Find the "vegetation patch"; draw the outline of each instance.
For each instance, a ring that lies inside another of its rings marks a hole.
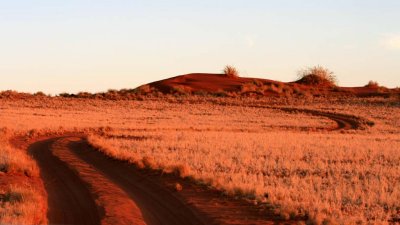
[[[0,224],[12,224],[16,225],[23,224],[37,225],[42,224],[47,224],[46,214],[46,207],[41,194],[37,190],[30,186],[18,184],[19,185],[11,185],[5,190],[0,190]]]
[[[333,72],[328,69],[321,66],[314,66],[301,71],[300,71],[298,75],[300,79],[299,80],[295,82],[297,83],[306,85],[321,86],[336,86],[337,82],[337,79]]]
[[[239,73],[237,69],[234,66],[228,65],[224,68],[223,72],[226,77],[233,78],[237,78],[239,77]]]

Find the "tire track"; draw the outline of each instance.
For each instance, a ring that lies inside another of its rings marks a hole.
[[[141,211],[134,202],[119,186],[112,182],[101,172],[91,165],[87,163],[78,156],[69,145],[74,142],[78,142],[82,139],[78,137],[68,137],[64,138],[60,138],[54,141],[50,147],[53,154],[54,155],[65,163],[86,185],[96,203],[97,207],[101,212],[101,219],[100,223],[103,225],[112,225],[116,224],[123,225],[129,225],[134,224],[141,225],[145,224]]]
[[[50,150],[52,143],[57,139],[50,139],[48,140],[36,142],[29,146],[29,150],[37,162],[40,168],[42,177],[48,197],[48,211],[47,215],[49,224],[71,224],[94,225],[100,224],[100,213],[94,200],[89,190],[79,177],[74,172],[70,170],[66,164],[52,154]]]
[[[294,108],[272,107],[272,109],[276,109],[292,113],[302,113],[309,114],[314,116],[318,116],[325,117],[336,122],[337,123],[337,127],[331,128],[326,128],[326,130],[364,130],[370,127],[374,126],[374,122],[368,120],[364,118],[352,115],[339,113],[321,111],[308,109]]]
[[[112,159],[91,147],[87,142],[85,138],[79,135],[73,135],[66,137],[60,137],[34,143],[29,148],[34,157],[38,162],[48,195],[49,210],[48,215],[49,224],[88,224],[92,225],[131,224],[167,225],[228,224],[273,224],[284,221],[274,211],[271,205],[262,205],[256,206],[249,202],[224,196],[218,191],[195,185],[190,180],[184,180],[175,176],[152,171],[143,171],[128,163]],[[173,186],[178,181],[183,187],[182,192],[177,192]],[[297,221],[285,221],[285,224],[295,224]]]
[[[137,174],[131,174],[122,163],[111,160],[99,152],[88,149],[89,146],[84,144],[82,137],[76,136],[74,137],[60,137],[34,143],[29,148],[34,157],[38,162],[48,195],[48,216],[49,224],[79,224],[86,225],[142,224],[210,224],[197,215],[183,203],[179,201],[166,191],[159,187],[150,184],[142,177]],[[135,200],[140,203],[141,209],[137,208]],[[142,207],[145,213],[142,217]]]
[[[260,108],[271,109],[275,110],[279,110],[290,113],[302,113],[317,116],[325,117],[337,123],[337,127],[327,127],[323,129],[330,131],[337,130],[364,130],[374,126],[375,124],[374,122],[364,118],[358,116],[347,114],[332,112],[324,111],[309,109],[302,108],[282,107],[267,106],[257,105],[250,105],[247,107]]]

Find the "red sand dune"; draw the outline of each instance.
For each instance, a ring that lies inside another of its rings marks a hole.
[[[292,82],[283,82],[266,79],[237,77],[228,77],[223,74],[195,73],[182,75],[154,82],[148,84],[148,86],[154,90],[161,92],[165,94],[174,93],[179,89],[186,93],[206,92],[209,93],[228,92],[232,93],[245,94],[252,92],[256,93],[256,91],[243,91],[243,87],[246,85],[261,86],[269,86],[274,85],[281,89],[291,90],[296,89],[295,92],[307,92],[314,95],[318,95],[322,93],[332,95],[346,95],[362,97],[375,96],[386,96],[395,93],[400,93],[398,89],[390,89],[383,87],[345,87],[325,85],[311,85],[303,84],[301,80]],[[267,88],[261,93],[266,96],[273,95],[283,95],[286,93],[282,90],[276,91],[272,91]]]
[[[228,77],[223,74],[194,73],[190,74],[182,75],[163,80],[150,83],[149,85],[159,90],[164,93],[168,93],[172,91],[175,87],[183,86],[187,88],[192,91],[202,91],[215,92],[223,90],[224,91],[236,92],[241,90],[241,86],[244,84],[253,82],[258,81],[265,83],[270,83],[277,84],[282,82],[264,79],[254,78],[248,78],[238,77],[236,78]]]

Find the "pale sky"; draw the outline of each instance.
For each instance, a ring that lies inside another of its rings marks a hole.
[[[285,81],[295,80],[297,71],[308,66],[320,65],[325,66],[336,73],[341,86],[362,86],[372,79],[388,87],[400,86],[400,0],[394,0],[163,0],[14,0],[10,1],[0,0],[0,90],[15,90],[29,92],[43,91],[49,93],[88,91],[95,92],[109,89],[132,88],[145,83],[187,73],[198,72],[219,73],[225,65],[230,64],[238,68],[242,76],[257,77]]]

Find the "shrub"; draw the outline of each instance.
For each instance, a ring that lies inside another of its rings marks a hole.
[[[79,92],[77,95],[78,98],[88,98],[92,97],[92,94],[88,92]]]
[[[57,96],[66,98],[75,97],[75,95],[74,94],[70,94],[65,92],[63,93],[61,93]]]
[[[10,90],[6,90],[8,91],[4,91],[0,92],[0,98],[13,99],[26,99],[31,97],[32,95],[28,93],[19,92]]]
[[[224,69],[223,71],[226,77],[235,78],[239,77],[239,73],[237,69],[233,66],[229,65],[227,65]]]
[[[337,79],[333,72],[328,69],[321,66],[316,66],[303,70],[301,70],[298,74],[298,75],[300,79],[296,82],[299,83],[309,85],[321,85],[332,86],[336,86],[337,80]]]
[[[37,92],[33,95],[36,96],[45,97],[46,95],[46,94],[40,91],[38,92]]]
[[[366,87],[375,88],[379,88],[379,85],[377,81],[371,81],[373,80],[369,81],[367,85],[364,86]]]

